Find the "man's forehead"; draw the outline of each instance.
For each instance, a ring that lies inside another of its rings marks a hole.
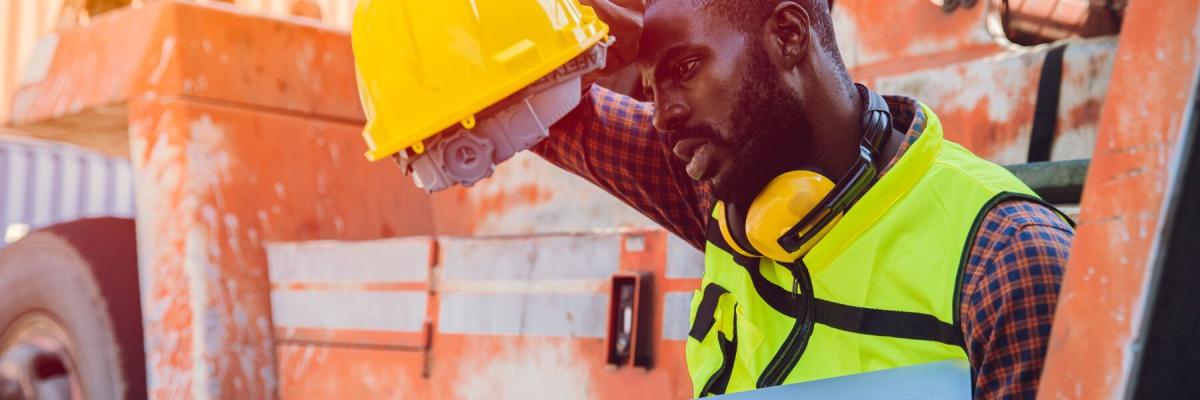
[[[681,44],[689,40],[696,40],[708,31],[711,26],[711,22],[706,12],[693,0],[658,0],[649,4],[643,18],[643,30],[639,47],[639,53],[635,61],[639,64],[648,67],[658,60],[664,51],[673,45]]]

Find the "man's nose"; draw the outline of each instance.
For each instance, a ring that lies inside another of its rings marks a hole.
[[[658,131],[668,132],[677,129],[685,124],[691,115],[690,108],[684,103],[675,99],[668,99],[668,101],[663,101],[656,105],[653,121],[654,126]]]

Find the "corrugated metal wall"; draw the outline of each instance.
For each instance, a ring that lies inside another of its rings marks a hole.
[[[0,130],[0,230],[5,229],[11,224],[25,224],[35,228],[86,217],[116,216],[130,218],[134,217],[134,198],[131,168],[128,160],[109,157],[78,147],[50,142],[30,140],[4,134]]]

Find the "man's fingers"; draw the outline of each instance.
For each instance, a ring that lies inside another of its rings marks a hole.
[[[637,55],[642,26],[642,13],[645,7],[644,0],[579,0],[582,4],[590,6],[595,10],[598,17],[610,26],[610,35],[616,38],[616,42],[609,50],[609,57],[608,64],[604,70],[606,73],[618,70],[630,64]]]

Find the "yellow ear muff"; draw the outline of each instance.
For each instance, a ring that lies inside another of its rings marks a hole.
[[[835,184],[832,180],[818,173],[804,170],[798,170],[785,173],[773,179],[755,198],[748,209],[745,223],[747,240],[763,256],[782,262],[792,262],[807,253],[836,222],[828,224],[811,240],[806,243],[797,251],[789,253],[778,243],[779,239],[815,209],[820,202],[834,190]],[[807,228],[798,233],[801,237],[807,232]],[[733,243],[727,236],[725,241]],[[726,230],[722,227],[723,235]]]

